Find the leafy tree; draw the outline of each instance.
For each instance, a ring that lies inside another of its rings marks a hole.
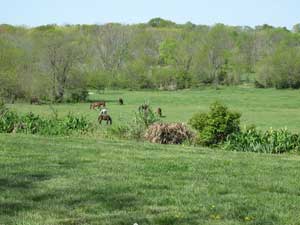
[[[163,19],[158,17],[159,18],[154,18],[149,21],[148,24],[152,27],[157,27],[155,28],[162,27],[173,27],[177,25],[173,22],[172,21]]]
[[[80,62],[84,60],[85,56],[83,41],[80,37],[75,36],[72,32],[63,30],[52,26],[47,29],[43,28],[42,37],[39,48],[42,48],[43,50],[41,65],[51,77],[52,93],[53,100],[59,102],[63,101],[66,86],[69,80],[69,76],[71,72]]]
[[[103,70],[110,72],[114,72],[119,70],[122,66],[128,53],[128,45],[129,39],[127,30],[122,27],[118,25],[110,24],[106,25],[98,28],[95,35],[95,46],[97,50],[96,53],[97,60],[101,65]]]
[[[300,88],[300,53],[299,48],[293,48],[285,46],[277,49],[273,55],[267,56],[264,58],[258,66],[258,71],[257,78],[260,83],[267,87],[270,86],[274,86],[278,88]]]
[[[300,23],[296,24],[293,26],[293,31],[296,33],[300,33]]]
[[[146,88],[177,89],[203,85],[234,85],[244,82],[252,82],[261,87],[298,88],[298,67],[297,63],[300,39],[297,23],[292,32],[284,28],[278,28],[267,25],[252,27],[235,27],[218,24],[213,26],[197,25],[191,23],[179,24],[160,18],[154,18],[146,24],[125,25],[113,23],[101,25],[72,25],[58,26],[54,24],[46,25],[34,28],[18,27],[5,24],[0,25],[0,86],[1,96],[9,100],[34,96],[41,98],[62,101],[66,93],[79,89],[86,90],[90,88],[102,90],[107,87],[120,88],[131,88],[135,89]]]

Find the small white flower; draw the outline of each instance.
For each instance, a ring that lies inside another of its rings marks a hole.
[[[138,225],[138,223],[134,223],[133,225]]]

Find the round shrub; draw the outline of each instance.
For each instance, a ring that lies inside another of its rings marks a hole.
[[[239,113],[230,111],[227,107],[217,101],[210,106],[210,111],[207,113],[200,112],[193,115],[189,122],[192,127],[198,131],[198,134],[196,139],[196,143],[207,146],[215,145],[221,143],[223,143],[230,134],[240,131],[240,120],[241,114]]]

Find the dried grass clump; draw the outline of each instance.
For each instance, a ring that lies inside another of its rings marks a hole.
[[[145,139],[153,143],[168,144],[180,144],[186,141],[191,141],[193,134],[187,127],[187,126],[181,123],[156,123],[148,127],[145,135]]]

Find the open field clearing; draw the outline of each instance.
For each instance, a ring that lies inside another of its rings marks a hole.
[[[216,100],[220,100],[232,109],[242,113],[242,125],[256,124],[257,128],[266,129],[270,127],[277,128],[282,128],[286,127],[293,131],[300,131],[300,103],[299,99],[300,95],[300,91],[294,90],[258,89],[242,87],[232,87],[228,88],[224,87],[217,91],[211,88],[200,90],[166,91],[107,91],[102,94],[97,94],[94,91],[90,96],[90,100],[106,100],[109,113],[113,118],[114,123],[128,120],[141,104],[146,101],[155,109],[158,107],[162,108],[165,121],[187,122],[191,115],[200,110],[207,111],[210,104]],[[69,112],[86,115],[92,121],[96,123],[99,111],[89,110],[89,103],[80,103],[76,104],[62,104],[54,105],[53,108],[57,110],[60,115],[64,115]],[[48,105],[32,105],[21,103],[8,106],[22,113],[33,112],[42,115],[51,115],[52,111]],[[124,105],[120,106],[117,101],[120,96],[124,99]]]

